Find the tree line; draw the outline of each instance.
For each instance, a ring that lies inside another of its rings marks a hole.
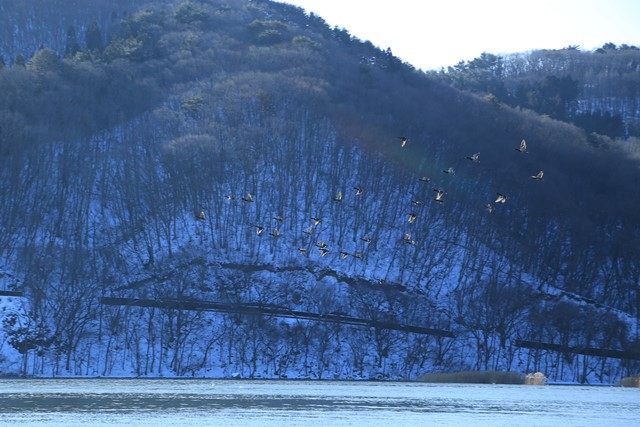
[[[464,90],[490,94],[506,104],[529,109],[556,119],[573,123],[590,133],[594,132],[616,138],[623,138],[640,135],[637,109],[640,84],[637,73],[640,69],[640,49],[633,45],[606,43],[602,47],[591,51],[585,51],[576,46],[555,50],[539,50],[521,54],[497,55],[485,53],[470,61],[464,61],[432,74]]]

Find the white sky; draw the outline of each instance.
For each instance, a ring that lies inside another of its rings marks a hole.
[[[576,44],[586,49],[596,48],[609,41],[619,44],[624,43],[638,46],[640,42],[640,0],[279,0],[285,3],[297,5],[324,18],[330,26],[345,27],[351,34],[385,49],[390,46],[395,55],[419,68],[425,69],[436,69],[457,63],[460,59],[469,60],[485,51],[498,54],[518,52],[541,48],[560,48]]]

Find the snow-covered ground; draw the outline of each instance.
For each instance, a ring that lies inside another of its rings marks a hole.
[[[32,194],[43,209],[44,220],[32,225],[30,250],[40,254],[26,267],[18,258],[18,246],[4,262],[13,271],[32,272],[26,289],[43,289],[47,297],[19,337],[44,337],[44,349],[33,347],[25,360],[0,348],[5,357],[0,370],[39,376],[172,376],[266,378],[409,379],[431,371],[479,369],[542,371],[555,381],[580,381],[584,371],[589,382],[615,382],[628,373],[616,362],[533,353],[512,347],[513,337],[526,335],[523,308],[497,327],[480,311],[474,314],[468,307],[483,295],[464,296],[481,290],[492,281],[504,285],[514,301],[521,300],[514,291],[539,288],[542,281],[446,219],[449,205],[439,206],[431,202],[432,185],[425,186],[413,175],[393,174],[389,165],[367,152],[337,144],[334,127],[319,120],[300,140],[274,137],[267,145],[293,157],[273,158],[274,154],[256,156],[255,183],[244,183],[242,171],[231,170],[225,179],[210,178],[183,187],[168,178],[170,163],[152,162],[147,171],[152,182],[132,183],[125,171],[137,169],[144,149],[134,147],[126,157],[113,154],[139,136],[136,131],[149,119],[143,117],[93,138],[82,149],[99,151],[106,161],[71,184],[64,211],[73,216],[61,224],[60,237],[52,234],[58,205],[52,191]],[[192,298],[212,301],[274,304],[312,313],[338,312],[361,318],[386,317],[401,323],[452,330],[459,334],[456,341],[378,330],[321,324],[314,322],[137,308],[100,307],[98,296],[141,298]],[[177,186],[172,196],[159,202],[145,193],[121,204],[122,196],[133,185],[165,191]],[[194,218],[192,201],[180,201],[184,192],[201,185],[196,205],[207,213],[204,222]],[[74,250],[74,228],[85,228],[86,252]],[[56,149],[49,179],[58,178],[63,152]],[[73,282],[63,279],[71,265],[83,266]],[[334,168],[319,159],[338,157],[345,167]],[[342,205],[331,200],[338,187],[346,193]],[[331,253],[321,257],[316,243],[325,240]],[[408,246],[400,237],[408,231],[418,244]],[[363,253],[363,259],[338,256],[341,251]],[[240,201],[249,188],[254,196],[253,204]],[[406,212],[418,212],[416,223],[407,223]],[[311,216],[322,216],[322,223],[312,228]],[[367,190],[357,197],[352,188],[360,184]],[[509,300],[502,291],[488,301]],[[282,234],[276,239],[268,235],[277,225]],[[22,243],[24,230],[18,228],[14,241]],[[506,342],[497,331],[504,326],[509,330]],[[256,235],[255,224],[265,226],[264,236]],[[156,143],[152,138],[142,146],[151,151]],[[286,218],[279,226],[273,216],[281,214]],[[298,188],[290,185],[295,179],[306,182]],[[410,203],[415,197],[425,202],[418,207]],[[298,253],[298,247],[308,248],[307,256]],[[588,301],[580,300],[572,302],[586,308]],[[361,239],[365,234],[373,239],[369,244]],[[63,253],[74,260],[63,262]],[[256,153],[264,152],[256,141]],[[311,161],[303,153],[314,152]]]
[[[21,356],[10,344],[1,322],[0,325],[0,374],[7,373],[16,373],[20,368],[20,364]],[[26,298],[0,296],[0,322],[13,314],[21,316],[24,311],[26,302]]]

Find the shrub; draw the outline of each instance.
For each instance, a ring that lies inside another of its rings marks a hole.
[[[197,21],[206,22],[208,18],[208,15],[206,11],[191,3],[184,3],[176,10],[175,17],[178,22],[185,24],[189,24],[193,23]]]
[[[627,387],[640,388],[640,375],[636,376],[626,377],[621,380],[620,385],[623,387]]]
[[[61,66],[61,62],[54,51],[45,48],[37,51],[29,61],[27,64],[27,68],[32,71],[36,73],[41,74],[47,72],[55,72],[60,71]]]
[[[486,371],[462,371],[464,372],[442,373],[429,373],[424,375],[419,378],[419,381],[434,383],[460,383],[483,384],[523,384],[523,377],[522,373],[512,372]]]
[[[287,27],[285,23],[275,20],[253,20],[248,26],[249,30],[255,33],[259,33],[268,29],[280,31],[286,31]]]
[[[184,99],[181,103],[181,107],[186,110],[192,113],[198,112],[202,107],[204,103],[204,99],[201,95],[197,95]]]
[[[275,30],[265,30],[258,35],[257,40],[259,44],[269,45],[279,43],[283,41],[284,39],[283,35],[279,31]]]
[[[292,44],[310,48],[314,50],[316,50],[320,48],[320,44],[306,36],[295,36],[292,40]]]
[[[285,40],[285,34],[288,34],[288,28],[286,24],[280,21],[274,20],[253,20],[247,27],[247,28],[257,43],[265,45],[270,45],[279,43]]]
[[[118,38],[114,39],[107,47],[105,50],[105,56],[110,62],[117,58],[124,58],[134,60],[138,60],[142,59],[144,46],[142,42],[136,38],[131,37],[126,39]]]

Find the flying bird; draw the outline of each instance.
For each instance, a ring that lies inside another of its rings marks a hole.
[[[276,221],[282,223],[284,220],[283,216],[279,215],[277,216],[275,216],[274,219]]]
[[[315,226],[319,225],[322,221],[322,219],[318,217],[312,217],[311,220],[313,221],[313,225]]]
[[[262,235],[264,231],[264,227],[262,226],[255,226],[256,228],[256,234],[257,236],[261,236]]]
[[[525,140],[523,139],[520,143],[519,148],[514,149],[522,153],[526,153],[527,151],[527,144]]]
[[[450,167],[445,170],[442,171],[447,174],[454,175],[455,173],[454,169],[451,167]]]
[[[444,202],[444,198],[445,192],[441,190],[437,189],[435,189],[433,190],[437,193],[436,194],[433,200],[439,203],[443,203]]]
[[[326,242],[322,241],[320,241],[315,244],[318,248],[322,249],[327,248],[327,246]]]
[[[338,191],[335,196],[334,195],[333,201],[338,202],[342,202],[343,198],[343,195],[341,191]]]
[[[372,239],[368,236],[366,235],[362,237],[361,238],[360,240],[364,241],[362,242],[370,243]]]
[[[353,256],[357,259],[362,260],[363,258],[364,257],[362,252],[358,251],[359,252],[355,252],[355,254]]]
[[[340,259],[344,260],[345,259],[349,256],[349,253],[345,251],[340,251]]]
[[[531,176],[532,179],[537,180],[543,180],[544,173],[541,169],[536,175]]]
[[[409,139],[407,137],[403,136],[397,138],[401,141],[400,142],[401,148],[403,148],[409,143]]]
[[[231,201],[235,200],[236,198],[236,196],[232,195],[226,195],[225,198],[226,200]]]
[[[248,191],[245,196],[241,199],[244,201],[248,203],[254,202],[253,201],[253,197]]]
[[[205,213],[202,209],[195,214],[195,218],[200,221],[204,221],[206,217],[205,218]]]
[[[277,238],[281,236],[281,230],[280,232],[279,228],[275,228],[271,231],[270,235],[273,237]]]
[[[310,226],[303,231],[304,234],[311,235],[313,232],[313,227],[312,225]]]
[[[364,191],[364,188],[360,187],[354,187],[354,188],[356,191],[355,195],[358,196],[362,195]]]
[[[307,248],[301,247],[299,248],[298,249],[298,250],[301,254],[306,255],[307,253]]]
[[[413,200],[412,199],[411,204],[415,206],[419,206],[423,204],[423,202],[419,200]]]
[[[492,204],[491,203],[487,203],[485,206],[485,208],[487,211],[487,212],[491,214],[492,213],[494,208]]]
[[[413,213],[409,213],[408,216],[408,223],[411,224],[415,223],[415,222],[417,218],[417,214]]]
[[[507,199],[507,196],[500,193],[497,193],[497,197],[494,203],[499,203],[503,204],[506,203]]]
[[[326,248],[320,248],[320,253],[322,257],[326,256],[329,252],[330,251]]]
[[[471,161],[475,163],[479,162],[479,159],[480,153],[478,152],[471,155],[472,156],[467,156],[466,158]]]
[[[410,234],[409,233],[405,233],[402,238],[403,242],[407,244],[414,245],[416,244],[416,241],[412,239]]]
[[[422,182],[426,183],[430,182],[430,178],[426,176],[423,176],[419,178],[419,181]]]

